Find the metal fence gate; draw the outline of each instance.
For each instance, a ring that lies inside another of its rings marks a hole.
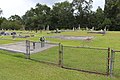
[[[26,44],[26,52],[25,54],[27,59],[29,59],[46,63],[50,63],[55,64],[61,67],[62,68],[73,70],[75,70],[85,72],[98,74],[107,75],[114,76],[112,75],[119,76],[120,76],[120,70],[119,65],[120,67],[120,60],[119,62],[120,56],[120,51],[111,50],[110,48],[99,48],[83,47],[67,46],[63,46],[63,45],[59,43],[60,44],[55,43],[51,43],[45,42],[43,45],[41,42],[37,42],[29,41],[27,39]]]
[[[61,59],[61,66],[64,68],[74,70],[81,71],[85,72],[98,74],[109,75],[110,73],[109,69],[110,67],[110,48],[106,49],[97,48],[81,47],[66,46],[62,46],[61,50],[63,50],[62,53],[64,53],[60,55],[62,56]]]
[[[41,62],[54,64],[58,64],[59,62],[59,50],[60,46],[59,48],[60,44],[59,43],[55,43],[43,42],[45,43],[40,42],[28,41],[27,39],[26,44],[26,54],[25,54],[27,59],[29,59]]]
[[[113,77],[111,76],[120,77],[120,51],[115,50],[111,50],[111,63],[110,67],[111,65],[110,70],[111,75],[109,76]]]

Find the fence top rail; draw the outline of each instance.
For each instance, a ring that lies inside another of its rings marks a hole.
[[[120,50],[114,50],[114,52],[120,52]]]
[[[49,42],[44,42],[47,44],[59,45],[61,43],[57,43]],[[42,43],[39,41],[29,41],[31,42],[38,43]]]
[[[92,47],[88,47],[76,46],[63,46],[63,47],[76,48],[83,48],[90,49],[103,50],[108,50],[108,48],[98,48]]]
[[[4,40],[15,41],[25,41],[27,40],[22,40],[12,39],[8,39],[2,38],[4,39],[0,38],[0,40]]]

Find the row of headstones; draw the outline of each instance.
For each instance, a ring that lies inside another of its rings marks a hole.
[[[15,28],[14,30],[10,29],[1,29],[0,31],[15,31]]]
[[[80,24],[78,28],[73,27],[73,31],[77,30],[81,30],[80,26]],[[94,31],[95,29],[93,26],[92,29],[89,29],[87,26],[86,29],[88,31]],[[104,30],[101,29],[101,31],[108,31],[107,30],[105,26]],[[49,24],[46,29],[48,32],[49,30]],[[57,30],[58,30],[58,29],[57,28]]]
[[[16,35],[18,33],[14,32],[8,32],[2,31],[1,33],[0,31],[0,35]]]
[[[80,26],[80,24],[78,28],[73,27],[72,31],[73,29],[73,31],[77,30],[81,30]],[[92,29],[89,29],[87,26],[86,29],[88,31],[94,31],[95,29],[93,26]],[[107,30],[105,26],[104,30],[101,29],[101,31],[108,31]],[[49,24],[46,29],[43,29],[49,31]],[[3,29],[2,29],[2,31],[7,31]],[[9,31],[11,30],[6,30]]]
[[[94,31],[95,29],[93,26],[92,29],[89,29],[88,27],[86,27],[86,31]],[[77,30],[81,30],[80,26],[80,24],[78,28],[73,27],[73,31]],[[107,30],[105,26],[104,30],[101,29],[101,31],[108,31]],[[46,29],[48,32],[49,30],[49,24]],[[57,30],[58,30],[58,29],[57,28]]]
[[[93,26],[92,29],[89,29],[88,27],[86,27],[86,31],[95,31],[95,28]],[[77,30],[81,30],[81,28],[79,27],[77,28],[73,27],[73,31]],[[106,27],[105,26],[104,30],[101,29],[100,31],[107,31]]]

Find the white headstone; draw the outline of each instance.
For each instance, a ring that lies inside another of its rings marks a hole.
[[[106,27],[105,26],[104,31],[106,31]]]
[[[43,30],[45,31],[45,26],[43,26]]]
[[[87,32],[89,30],[87,26],[86,28]]]
[[[58,27],[56,30],[59,31]]]
[[[76,27],[75,30],[77,30]]]
[[[75,28],[73,26],[73,31],[75,31]]]
[[[78,29],[79,31],[80,29],[80,23]]]
[[[49,25],[48,25],[46,30],[49,31]]]
[[[101,31],[102,32],[103,32],[102,28]]]
[[[92,27],[92,32],[94,29],[94,27]]]

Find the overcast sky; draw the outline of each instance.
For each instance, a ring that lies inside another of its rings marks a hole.
[[[7,18],[11,16],[11,15],[15,15],[15,14],[20,16],[24,15],[27,10],[31,10],[30,9],[32,6],[34,8],[36,4],[36,3],[45,4],[51,7],[54,3],[64,1],[66,0],[0,0],[0,7],[3,11],[3,12],[2,16]],[[101,8],[104,8],[104,0],[93,0],[93,10],[95,11],[99,5]],[[71,2],[73,0],[67,0]]]

